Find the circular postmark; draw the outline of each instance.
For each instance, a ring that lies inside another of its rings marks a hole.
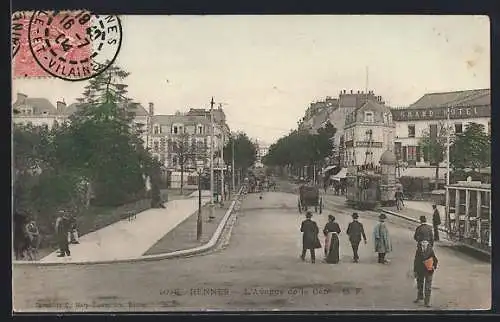
[[[80,81],[89,79],[98,75],[108,68],[115,60],[121,47],[122,35],[122,29],[120,20],[117,16],[111,15],[102,16],[94,15],[87,11],[56,12],[36,11],[31,18],[28,32],[29,46],[34,58],[41,68],[54,77],[69,81]]]

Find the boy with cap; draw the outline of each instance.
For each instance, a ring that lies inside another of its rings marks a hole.
[[[423,300],[426,307],[430,307],[430,301],[432,282],[434,272],[436,269],[438,264],[438,260],[434,252],[432,245],[427,241],[423,240],[420,244],[415,255],[414,264],[414,274],[417,281],[417,298],[413,303],[417,303]]]
[[[362,237],[366,245],[367,240],[364,229],[363,224],[358,221],[358,215],[356,212],[352,214],[353,221],[348,225],[347,234],[353,250],[353,260],[356,264],[359,260],[358,249]]]

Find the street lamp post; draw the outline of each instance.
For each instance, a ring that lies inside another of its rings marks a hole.
[[[234,155],[235,151],[234,136],[231,137],[232,145],[232,154],[231,152],[232,158],[232,172],[231,170],[232,176],[232,187],[234,193],[236,191],[235,182],[235,157]]]
[[[198,242],[201,238],[203,226],[202,228],[202,216],[201,211],[202,205],[201,198],[202,200],[201,187],[201,179],[203,171],[204,164],[203,160],[197,160],[198,184],[198,206],[197,227],[197,240]]]
[[[212,97],[210,104],[210,119],[211,125],[210,146],[210,217],[213,217],[214,197],[214,142],[214,137],[215,127],[213,114],[214,98]]]
[[[447,154],[446,152],[447,158],[446,186],[449,186],[450,182],[450,123],[450,107],[447,107],[447,119],[446,124],[447,146]],[[445,224],[447,228],[448,232],[450,232],[451,228],[451,223],[448,218],[449,218],[449,191],[446,187],[445,190],[445,212],[446,212],[445,216],[446,220]]]

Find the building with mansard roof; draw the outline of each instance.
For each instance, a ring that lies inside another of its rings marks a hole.
[[[379,162],[384,152],[393,150],[393,146],[395,131],[395,124],[393,120],[390,108],[377,99],[368,99],[359,107],[346,117],[345,121],[344,132],[345,147],[344,156],[344,166],[349,166],[354,165],[358,166],[367,165],[379,166]]]
[[[414,103],[406,107],[400,107],[392,108],[393,119],[396,123],[395,153],[399,161],[411,167],[427,167],[431,166],[418,145],[424,133],[428,132],[432,135],[437,135],[439,128],[446,126],[448,109],[452,134],[461,133],[465,130],[467,124],[472,122],[482,124],[487,132],[491,134],[491,89],[476,89],[462,91],[429,93],[424,95]],[[429,168],[426,173],[422,170],[414,176],[433,177],[433,169]],[[406,175],[413,175],[416,170],[405,170]],[[443,180],[445,171],[444,167],[439,175]],[[447,166],[443,161],[442,166]]]

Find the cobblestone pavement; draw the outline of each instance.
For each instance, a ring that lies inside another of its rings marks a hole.
[[[414,247],[412,226],[395,219],[388,220],[394,251],[388,257],[391,262],[387,265],[377,264],[372,242],[372,230],[376,221],[376,212],[359,212],[367,233],[368,245],[360,244],[360,263],[352,263],[350,246],[345,234],[351,211],[344,206],[340,197],[324,196],[327,208],[323,214],[313,216],[322,230],[329,213],[335,215],[343,231],[340,237],[341,263],[336,265],[322,263],[322,250],[317,251],[318,263],[302,262],[299,258],[301,246],[300,223],[304,218],[296,209],[297,195],[281,192],[267,192],[261,201],[256,194],[249,194],[242,204],[239,212],[231,220],[235,225],[227,229],[223,247],[207,255],[194,257],[150,262],[57,267],[15,266],[13,270],[13,303],[16,311],[121,311],[250,310],[418,310],[425,309],[412,302],[416,295],[415,283],[411,275]],[[441,264],[435,274],[432,298],[433,309],[449,310],[464,309],[489,309],[491,301],[491,265],[438,245],[436,252]]]

